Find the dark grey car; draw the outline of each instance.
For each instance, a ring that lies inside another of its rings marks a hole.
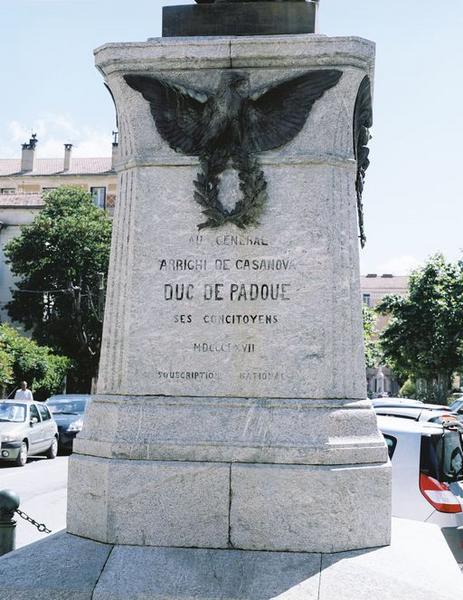
[[[59,440],[59,451],[72,452],[73,444],[74,439],[82,429],[83,425],[84,414],[91,400],[91,396],[84,394],[65,394],[51,396],[45,403],[50,410],[58,426]]]

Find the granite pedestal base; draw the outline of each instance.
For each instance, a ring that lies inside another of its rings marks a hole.
[[[272,600],[398,600],[454,600],[463,594],[463,577],[438,528],[433,525],[394,519],[392,545],[378,549],[325,554],[265,552],[230,550],[161,548],[102,544],[65,533],[60,533],[0,558],[0,600],[197,600]]]
[[[169,461],[135,461],[76,456],[71,459],[69,483],[68,529],[71,533],[108,543],[157,546],[219,548],[284,551],[337,551],[383,545],[390,537],[389,523],[385,516],[390,514],[390,494],[383,495],[389,484],[389,465],[354,465],[330,466],[239,464]],[[98,487],[98,482],[106,482],[104,487]]]
[[[110,544],[310,552],[328,552],[385,545],[390,541],[390,467],[384,442],[377,430],[376,419],[368,401],[283,399],[148,397],[100,395],[91,403],[83,433],[76,440],[75,453],[70,460],[68,499],[68,532]]]

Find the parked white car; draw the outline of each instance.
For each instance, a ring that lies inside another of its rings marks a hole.
[[[422,402],[418,400],[401,398],[382,398],[371,401],[376,415],[391,416],[396,416],[418,421],[441,422],[458,418],[452,412],[450,407],[444,405],[428,404]]]
[[[461,427],[456,421],[443,424],[419,421],[398,417],[378,416],[378,426],[386,441],[392,465],[392,516],[433,523],[440,527],[457,561],[463,563],[463,453]]]
[[[461,397],[452,402],[449,406],[449,409],[453,412],[457,414],[462,415],[463,413],[463,397]]]
[[[381,398],[377,398],[370,400],[374,406],[396,406],[400,405],[415,406],[423,406],[423,401],[415,399],[406,398],[400,397],[385,397]]]

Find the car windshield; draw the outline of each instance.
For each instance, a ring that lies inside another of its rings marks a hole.
[[[47,405],[53,414],[85,413],[87,405],[89,401],[85,399],[67,400],[61,399],[63,400],[53,400],[47,403]]]
[[[445,429],[443,435],[437,435],[423,436],[421,443],[421,463],[420,468],[421,472],[434,478],[441,482],[449,483],[463,480],[463,451],[461,441],[461,437],[458,431]]]
[[[26,421],[26,405],[23,404],[0,402],[0,422],[13,422],[18,423]]]

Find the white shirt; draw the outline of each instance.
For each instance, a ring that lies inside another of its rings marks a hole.
[[[18,389],[15,394],[14,399],[17,400],[33,400],[33,396],[31,390],[27,389],[23,391],[22,389]]]

